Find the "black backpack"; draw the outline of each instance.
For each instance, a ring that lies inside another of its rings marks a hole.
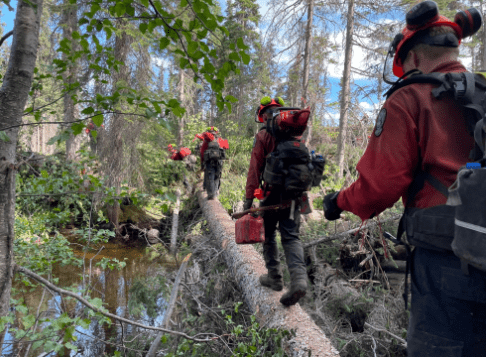
[[[320,155],[311,154],[305,144],[295,137],[302,135],[307,125],[307,121],[310,113],[308,109],[302,110],[298,108],[275,108],[273,118],[267,121],[267,131],[276,138],[277,143],[274,151],[267,156],[265,167],[263,174],[263,180],[273,188],[277,188],[293,197],[298,197],[304,192],[309,190],[314,186],[318,186],[322,178],[325,162],[324,158]]]
[[[313,179],[313,167],[311,163],[309,151],[305,145],[298,140],[288,140],[277,143],[275,150],[267,156],[265,168],[263,175],[263,180],[274,188],[278,187],[280,189],[297,196],[303,192],[308,190],[312,187]]]
[[[466,110],[466,123],[468,131],[474,138],[475,146],[470,155],[471,162],[459,169],[455,183],[449,189],[428,172],[418,172],[409,190],[407,202],[411,202],[415,196],[422,188],[426,180],[448,199],[446,205],[423,209],[407,208],[399,224],[398,238],[406,231],[410,244],[436,250],[452,250],[456,256],[461,259],[463,271],[467,275],[469,265],[486,272],[486,154],[485,150],[486,134],[486,78],[480,73],[461,72],[463,73],[435,73],[414,75],[394,85],[386,94],[388,96],[401,87],[414,83],[432,83],[440,86],[432,90],[432,94],[439,99],[448,93]]]
[[[207,162],[213,160],[224,160],[225,158],[225,154],[224,149],[221,148],[217,141],[218,140],[214,140],[210,142],[209,142],[207,148],[204,153],[204,161]]]

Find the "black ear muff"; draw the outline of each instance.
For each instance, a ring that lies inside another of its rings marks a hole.
[[[439,12],[437,4],[433,1],[428,0],[420,3],[416,5],[406,14],[406,18],[407,28],[412,31],[430,22],[435,21],[439,18]]]
[[[462,28],[462,36],[463,38],[471,36],[475,34],[481,27],[483,22],[481,13],[475,8],[470,8],[470,9],[463,11],[458,12],[455,16],[454,21],[456,23]]]
[[[400,33],[396,35],[390,45],[388,54],[392,57],[393,57],[400,41],[404,38],[404,35]]]

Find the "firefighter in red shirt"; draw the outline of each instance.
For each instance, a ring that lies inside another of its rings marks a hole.
[[[201,168],[201,170],[204,170],[204,154],[208,147],[209,143],[218,138],[219,138],[219,132],[218,128],[217,128],[213,126],[207,128],[206,132],[200,133],[202,134],[196,134],[194,139],[199,139],[203,141],[203,142],[200,148]]]
[[[307,277],[302,244],[299,238],[300,214],[300,207],[295,207],[294,219],[290,218],[290,208],[281,209],[277,211],[268,211],[263,214],[265,234],[265,241],[263,245],[263,255],[268,273],[260,276],[259,281],[264,286],[280,292],[283,288],[283,278],[280,265],[278,248],[275,235],[278,223],[282,243],[291,280],[290,290],[281,296],[280,302],[286,306],[294,305],[306,294],[307,282]],[[256,135],[250,161],[245,194],[244,210],[251,208],[255,192],[260,186],[265,165],[266,156],[275,150],[276,139],[263,127]],[[272,108],[285,106],[284,101],[280,98],[271,99],[270,97],[263,97],[256,113],[259,121],[264,124],[272,114]],[[285,199],[285,192],[278,192],[274,188],[262,202],[261,206],[266,206],[278,204]]]
[[[450,206],[446,206],[447,188],[455,181],[458,170],[469,161],[469,155],[474,146],[474,141],[467,131],[464,109],[450,96],[438,99],[430,93],[437,85],[422,83],[413,83],[395,90],[387,99],[377,118],[375,127],[367,148],[357,167],[359,178],[347,189],[325,196],[324,201],[325,216],[329,220],[337,220],[343,210],[357,214],[363,221],[376,216],[392,205],[401,197],[406,208],[400,231],[406,224],[407,240],[415,247],[411,256],[412,292],[411,311],[407,339],[408,357],[486,356],[486,273],[472,267],[469,277],[462,273],[460,260],[452,253],[450,245],[454,232],[454,218]],[[438,14],[437,6],[432,0],[417,4],[407,15],[407,26],[395,39],[390,47],[390,54],[394,56],[392,72],[401,79],[410,77],[417,73],[446,72],[467,72],[458,59],[458,51],[463,29],[456,23]],[[482,21],[470,9],[466,15],[470,21]]]

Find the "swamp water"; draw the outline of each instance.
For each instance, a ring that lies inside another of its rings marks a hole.
[[[156,278],[165,275],[164,271],[177,269],[173,261],[162,265],[158,262],[150,261],[144,248],[127,247],[117,243],[103,243],[104,248],[98,253],[86,253],[75,250],[76,257],[84,258],[84,267],[54,265],[52,277],[60,279],[56,286],[63,288],[76,287],[82,290],[84,277],[84,284],[91,286],[91,298],[99,298],[103,301],[103,305],[110,313],[151,326],[161,326],[167,303],[162,294],[152,297],[156,301],[154,311],[155,317],[149,317],[142,304],[138,316],[130,315],[128,305],[131,298],[130,290],[137,282],[144,282],[148,285],[154,282]],[[101,356],[112,356],[116,350],[121,351],[121,346],[123,341],[132,340],[137,333],[151,333],[155,335],[157,331],[151,331],[124,324],[123,329],[119,322],[113,320],[111,325],[98,323],[95,319],[91,317],[91,323],[87,329],[77,326],[75,334],[77,341],[72,343],[78,348],[78,352],[70,351],[70,356],[96,357]],[[79,316],[86,310],[85,306],[73,298],[67,301],[55,293],[52,294],[38,286],[34,291],[22,296],[30,311],[35,312],[40,307],[41,317],[58,318],[63,311],[70,311],[70,316]],[[12,335],[7,332],[4,342],[2,357],[25,356],[27,342],[15,343]],[[113,258],[126,262],[126,266],[120,270],[99,267],[95,265],[104,258]],[[46,357],[58,356],[54,352],[46,354],[39,350],[35,352],[31,350],[27,356]],[[18,286],[20,280],[17,275],[14,286]],[[103,341],[109,341],[113,344],[107,344]],[[43,329],[41,324],[38,329]],[[16,300],[21,297],[15,296]]]

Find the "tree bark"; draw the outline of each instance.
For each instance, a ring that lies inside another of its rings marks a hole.
[[[180,203],[180,199],[181,193],[179,189],[177,189],[176,192],[176,204],[173,212],[172,229],[171,234],[170,253],[175,255],[176,251],[177,242],[178,224],[179,213]]]
[[[312,356],[335,356],[339,355],[323,332],[303,309],[297,304],[290,307],[285,307],[278,301],[284,292],[276,292],[260,285],[258,277],[267,272],[263,259],[252,245],[236,245],[235,240],[235,224],[229,216],[218,200],[208,200],[205,192],[199,190],[197,194],[200,205],[215,239],[215,243],[224,250],[223,254],[225,261],[238,284],[243,294],[245,302],[250,310],[261,324],[271,328],[296,329],[296,336],[290,340],[286,347],[287,353],[291,356],[304,356],[311,350]]]
[[[63,74],[65,84],[68,91],[64,95],[64,108],[63,112],[64,116],[64,122],[72,122],[77,116],[77,109],[71,96],[77,92],[70,90],[71,88],[77,80],[77,65],[68,59],[68,55],[63,52],[63,60],[70,61],[66,71]],[[64,2],[63,19],[63,37],[71,41],[73,51],[76,50],[74,41],[72,43],[72,33],[77,30],[77,4],[72,4],[67,0]],[[66,142],[66,158],[68,161],[72,161],[76,159],[76,153],[80,147],[81,136],[75,136],[71,134]],[[70,123],[65,125],[69,127]]]
[[[338,174],[338,178],[343,178],[344,164],[345,143],[347,131],[349,102],[350,102],[350,76],[351,70],[352,48],[352,42],[354,26],[354,0],[349,0],[348,7],[346,32],[345,55],[341,100],[338,146],[338,163],[339,169]]]
[[[179,71],[179,96],[181,103],[182,106],[186,105],[185,104],[185,76],[184,72],[181,68]],[[182,146],[184,137],[185,114],[180,118],[179,122],[179,126],[177,144],[178,146]]]
[[[304,57],[303,81],[302,102],[301,107],[310,106],[308,95],[309,76],[310,64],[311,51],[312,37],[312,28],[314,9],[314,0],[308,0],[309,2],[308,6],[306,34],[306,39]],[[305,136],[305,142],[308,146],[312,133],[312,116],[309,119],[308,125]]]
[[[12,44],[8,66],[0,92],[0,128],[21,124],[23,111],[25,107],[31,87],[39,42],[39,31],[43,0],[30,0],[30,5],[23,1],[18,1]],[[5,131],[9,138],[9,142],[0,141],[0,285],[0,317],[6,316],[9,311],[9,303],[14,264],[13,255],[14,225],[15,195],[15,177],[14,164],[19,128],[14,128]]]

